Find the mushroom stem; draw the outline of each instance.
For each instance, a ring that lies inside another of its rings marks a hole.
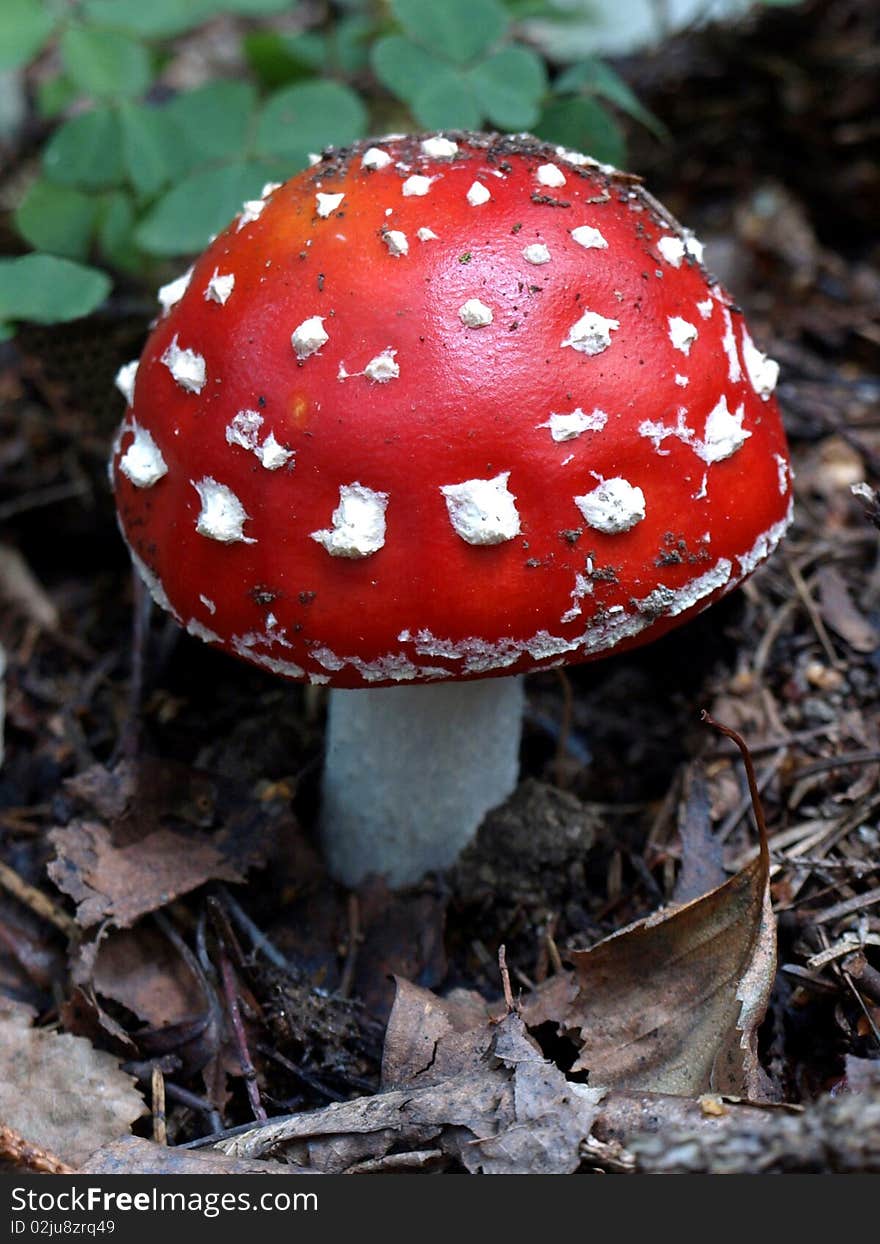
[[[508,796],[516,785],[524,699],[522,677],[506,677],[467,682],[351,691],[335,689],[330,692],[326,761],[323,781],[322,836],[330,873],[342,883],[355,886],[371,874],[384,876],[393,888],[415,883],[430,871],[448,868],[474,836],[485,813]]]

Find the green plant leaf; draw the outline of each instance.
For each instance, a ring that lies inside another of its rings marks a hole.
[[[251,84],[243,82],[215,81],[175,97],[163,108],[164,115],[178,126],[185,140],[186,157],[192,167],[220,159],[229,159],[245,152],[256,102],[256,92]]]
[[[174,187],[159,200],[135,230],[135,241],[150,254],[169,256],[196,253],[206,246],[211,236],[227,226],[245,200],[257,197],[266,178],[266,169],[262,165],[240,163],[194,173]]]
[[[594,99],[586,97],[570,97],[552,100],[543,110],[534,133],[552,142],[585,153],[602,162],[624,167],[626,161],[626,145],[623,131],[614,117]]]
[[[269,16],[283,13],[293,7],[290,0],[224,0],[218,7],[224,10],[244,16]]]
[[[469,79],[464,73],[449,66],[440,66],[410,102],[413,114],[419,124],[427,129],[478,129],[482,120],[482,113]]]
[[[525,47],[514,45],[502,49],[469,70],[469,78],[482,111],[496,125],[503,129],[514,130],[527,129],[536,123],[539,113],[539,104],[548,84],[543,60],[535,53]]]
[[[400,99],[408,102],[415,98],[424,87],[436,74],[448,72],[449,65],[433,56],[411,40],[398,35],[389,35],[376,41],[371,50],[371,61],[374,72],[381,83]]]
[[[172,154],[177,127],[157,108],[126,102],[119,109],[124,164],[129,181],[142,196],[154,196],[172,177],[176,168]]]
[[[375,25],[369,17],[355,14],[338,20],[328,32],[328,56],[330,68],[347,76],[357,74],[368,64],[370,43],[374,35]]]
[[[77,89],[67,76],[63,74],[58,74],[36,84],[36,96],[38,112],[42,118],[48,119],[56,117],[66,109],[77,96]]]
[[[504,35],[509,23],[507,12],[499,0],[390,0],[392,13],[408,36],[439,56],[458,64],[466,64],[484,52]]]
[[[109,26],[148,38],[159,38],[177,35],[197,26],[227,6],[217,0],[149,0],[149,4],[141,0],[84,0],[83,14],[96,24]]]
[[[283,45],[289,56],[306,71],[311,74],[321,73],[326,66],[327,58],[327,37],[322,33],[315,31],[308,31],[295,35],[282,36]]]
[[[668,131],[659,119],[643,106],[624,79],[604,61],[594,58],[589,58],[567,68],[558,75],[553,84],[555,93],[564,94],[581,92],[600,96],[615,105],[661,139],[668,137]]]
[[[43,153],[43,167],[48,177],[56,183],[90,189],[99,189],[122,182],[124,175],[121,134],[118,117],[115,111],[109,108],[97,108],[69,120],[59,127],[48,141]]]
[[[263,156],[289,158],[292,164],[305,164],[309,152],[318,151],[328,145],[343,145],[360,137],[364,132],[367,119],[366,111],[359,97],[349,87],[330,81],[298,84],[281,90],[269,97],[259,118],[256,141],[257,152]]]
[[[111,284],[109,277],[96,269],[53,256],[35,253],[13,259],[0,259],[0,321],[30,320],[40,323],[50,323],[75,319],[90,313],[107,297]]]
[[[95,222],[96,212],[94,199],[74,189],[52,183],[43,177],[33,183],[14,216],[16,227],[23,237],[35,248],[73,259],[82,259],[87,256]]]
[[[38,0],[2,0],[0,7],[0,70],[8,69],[27,63],[37,54],[54,29],[56,16],[48,11]]]
[[[250,67],[263,86],[269,89],[275,89],[305,77],[312,77],[312,70],[289,51],[286,38],[277,31],[260,29],[251,32],[244,36],[243,48]]]
[[[111,191],[97,200],[97,240],[102,252],[114,267],[137,274],[143,270],[143,254],[134,241],[134,231],[136,219],[132,197],[125,191]]]
[[[60,50],[65,68],[72,81],[86,94],[99,98],[134,97],[142,95],[148,87],[152,77],[150,57],[146,48],[136,40],[120,32],[72,25],[61,35]]]

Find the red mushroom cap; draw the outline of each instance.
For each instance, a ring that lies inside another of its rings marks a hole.
[[[659,636],[741,582],[781,539],[791,514],[791,477],[786,443],[773,393],[777,368],[754,347],[739,309],[701,266],[699,245],[629,176],[530,138],[456,134],[389,138],[326,153],[318,164],[249,204],[184,277],[161,291],[165,308],[140,357],[117,378],[130,403],[114,449],[112,469],[123,533],[155,598],[195,635],[290,678],[347,687],[508,674],[585,660]]]

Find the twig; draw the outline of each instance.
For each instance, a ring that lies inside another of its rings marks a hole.
[[[502,943],[498,950],[498,964],[501,976],[502,983],[505,1002],[508,1014],[518,1012],[519,1008],[513,996],[509,972],[506,960],[506,947]]]
[[[40,890],[23,880],[18,873],[0,860],[0,886],[40,917],[52,924],[67,937],[71,940],[78,939],[81,931],[75,920],[64,912],[46,895]]]
[[[331,1101],[341,1101],[346,1100],[345,1095],[330,1088],[318,1077],[299,1065],[294,1063],[276,1050],[262,1044],[258,1044],[257,1050],[295,1076],[303,1083],[324,1096]]]
[[[154,1142],[160,1145],[167,1145],[166,1109],[165,1104],[165,1082],[163,1072],[157,1064],[152,1067],[151,1086],[151,1095]]]
[[[739,803],[730,813],[720,827],[715,838],[721,843],[725,842],[753,804],[753,793],[749,792],[743,796]],[[769,763],[762,771],[760,776],[757,780],[757,794],[762,794],[781,768],[785,759],[786,749],[780,749]]]
[[[29,1142],[16,1131],[4,1124],[0,1124],[0,1158],[19,1169],[40,1174],[76,1174],[75,1169],[66,1164],[54,1154],[38,1145]]]
[[[251,1058],[241,1013],[233,967],[224,947],[220,945],[218,949],[219,964],[228,1011],[249,1100],[255,1119],[260,1122],[267,1122],[267,1115],[261,1101],[256,1071]]]
[[[793,563],[789,563],[788,570],[797,592],[806,610],[821,645],[825,652],[832,667],[839,670],[846,668],[846,664],[838,655],[832,644],[820,612],[811,594],[807,583],[804,579],[799,568]]]
[[[793,771],[788,777],[789,782],[793,784],[802,778],[841,767],[859,766],[880,762],[880,751],[863,751],[842,754],[816,760]]]
[[[302,978],[302,972],[289,962],[259,928],[222,884],[217,889],[232,920],[249,939],[255,949],[259,951],[276,967],[297,982]]]
[[[732,729],[716,720],[704,709],[701,713],[701,720],[728,737],[739,749],[746,772],[752,807],[760,842],[760,853],[766,873],[769,874],[770,858],[769,837],[760,796],[759,787],[749,749],[742,736]]]
[[[867,995],[872,1001],[880,1003],[880,972],[871,966],[862,952],[858,951],[842,962],[841,966],[843,971],[848,974],[857,985],[860,991]]]

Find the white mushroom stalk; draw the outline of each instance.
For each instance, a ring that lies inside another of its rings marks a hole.
[[[332,876],[353,887],[372,874],[383,876],[393,888],[415,883],[431,871],[448,869],[474,836],[486,812],[503,801],[516,787],[524,698],[522,677],[503,677],[469,682],[356,690],[333,689],[330,694],[321,824],[324,853]]]

